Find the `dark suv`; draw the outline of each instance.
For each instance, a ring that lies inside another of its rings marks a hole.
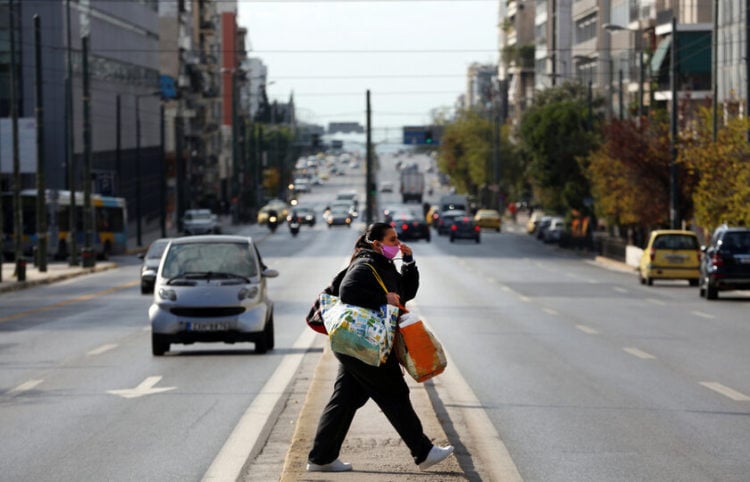
[[[703,254],[700,267],[700,294],[710,300],[718,299],[718,291],[737,290],[750,290],[750,228],[722,225],[715,230],[711,238],[709,246],[702,247]]]

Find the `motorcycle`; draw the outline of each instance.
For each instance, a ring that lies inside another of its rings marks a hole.
[[[269,228],[272,233],[276,233],[275,232],[278,226],[278,217],[274,215],[270,215],[268,219],[267,224]]]
[[[296,236],[299,233],[300,229],[300,224],[298,220],[294,219],[289,222],[289,226],[292,236]]]

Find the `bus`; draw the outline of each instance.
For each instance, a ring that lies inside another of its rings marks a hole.
[[[127,249],[127,217],[126,202],[124,198],[114,197],[91,193],[92,212],[92,227],[93,231],[92,246],[98,258],[106,260],[110,254],[124,254]],[[55,259],[64,259],[69,256],[70,214],[71,192],[66,190],[45,190],[45,204],[47,216],[48,241],[48,254]],[[38,239],[36,228],[36,211],[37,189],[32,189],[21,190],[22,221],[23,225],[21,250],[25,256],[31,256]],[[2,192],[2,207],[4,239],[3,249],[6,255],[12,257],[15,251],[14,239],[13,193]],[[84,245],[83,201],[84,197],[83,192],[77,191],[75,195],[76,207],[76,224],[75,237],[78,249]]]

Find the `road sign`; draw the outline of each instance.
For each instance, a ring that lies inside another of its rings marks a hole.
[[[441,131],[442,129],[436,126],[405,126],[403,129],[403,143],[406,145],[438,145]]]

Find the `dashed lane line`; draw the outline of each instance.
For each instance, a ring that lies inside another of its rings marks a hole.
[[[542,310],[546,313],[550,315],[555,316],[559,315],[559,311],[558,313],[556,310],[549,308],[542,308]]]
[[[12,389],[8,392],[12,394],[17,394],[32,390],[39,385],[45,380],[42,379],[34,379],[23,383]]]
[[[693,312],[690,312],[696,316],[701,317],[707,319],[713,319],[717,318],[713,315],[699,311],[691,311]]]
[[[636,357],[643,359],[655,359],[656,357],[646,352],[634,347],[624,347],[623,350],[624,351]]]
[[[595,335],[599,333],[598,331],[592,328],[585,325],[579,324],[575,327],[579,330],[583,332],[591,335]]]
[[[750,396],[748,396],[731,388],[721,384],[717,382],[700,382],[701,385],[727,397],[735,401],[750,401]]]
[[[119,345],[115,344],[105,344],[88,352],[86,356],[96,356],[102,354],[115,348]]]

